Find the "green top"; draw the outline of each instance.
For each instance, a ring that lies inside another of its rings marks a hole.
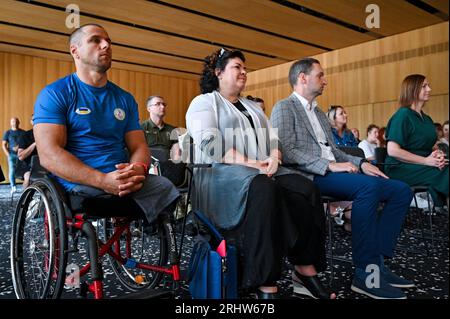
[[[386,141],[392,140],[401,146],[405,150],[417,155],[427,157],[432,151],[432,149],[437,140],[437,136],[433,120],[427,115],[422,112],[420,114],[408,107],[401,107],[392,117],[389,121],[386,130]],[[395,159],[388,156],[388,162],[393,163],[400,163]]]
[[[391,118],[388,123],[386,130],[386,141],[393,141],[400,145],[401,148],[411,153],[421,156],[426,157],[430,155],[437,140],[437,136],[432,118],[422,112],[420,114],[408,107],[401,107]],[[388,164],[397,164],[395,165],[386,165],[386,172],[389,177],[403,181],[412,186],[427,186],[431,194],[437,205],[442,204],[441,200],[448,196],[449,184],[448,166],[442,170],[434,167],[418,164],[414,164],[402,162],[388,155],[385,162]]]
[[[164,123],[162,128],[160,128],[149,119],[141,123],[141,126],[144,131],[145,136],[148,147],[152,147],[159,146],[157,147],[167,148],[169,151],[173,144],[178,143],[178,139],[176,139],[177,135],[174,136],[175,140],[171,140],[171,133],[175,128],[174,126]]]

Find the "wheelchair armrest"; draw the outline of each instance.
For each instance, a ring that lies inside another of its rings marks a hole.
[[[30,181],[32,181],[35,179],[45,177],[49,175],[49,171],[44,168],[44,167],[40,165],[40,161],[38,155],[33,155],[31,159],[30,170]]]

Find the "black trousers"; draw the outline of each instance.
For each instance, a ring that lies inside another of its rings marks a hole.
[[[325,216],[319,190],[312,181],[298,174],[291,174],[272,178],[262,175],[256,176],[250,184],[247,201],[246,213],[242,220],[237,227],[224,233],[225,237],[230,241],[234,242],[238,249],[240,260],[240,282],[242,288],[250,288],[265,285],[275,285],[281,274],[283,258],[287,257],[289,262],[295,265],[314,265],[318,271],[322,271],[326,268],[325,245]]]

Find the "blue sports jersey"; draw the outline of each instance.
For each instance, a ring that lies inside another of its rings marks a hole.
[[[138,117],[138,108],[133,96],[109,81],[101,88],[91,86],[84,83],[74,73],[47,86],[40,92],[34,107],[34,124],[49,123],[65,125],[67,130],[67,141],[65,149],[74,155],[85,164],[102,172],[107,173],[115,170],[115,164],[127,162],[128,158],[125,146],[125,134],[130,131],[141,130]],[[57,178],[66,190],[70,191],[76,184]]]

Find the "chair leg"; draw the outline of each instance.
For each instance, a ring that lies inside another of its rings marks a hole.
[[[423,215],[423,209],[419,208],[418,206],[417,197],[417,193],[414,193],[414,200],[415,206],[417,210],[418,214],[418,220],[420,228],[421,235],[420,238],[422,238],[423,242],[424,246],[425,244],[426,255],[429,256],[430,254],[430,249],[428,243],[427,244],[424,228],[424,223],[422,213]],[[430,204],[428,201],[428,205],[430,206]]]
[[[431,206],[431,197],[429,192],[427,192],[427,199],[429,218],[429,222],[431,241],[431,249],[434,249],[434,240],[433,225],[432,218],[433,212]]]
[[[326,213],[326,219],[328,223],[328,228],[329,244],[328,242],[329,248],[328,247],[330,259],[329,257],[330,269],[330,279],[329,284],[331,288],[333,286],[334,276],[334,266],[333,262],[334,258],[333,253],[333,241],[332,226],[333,226],[330,214],[330,205],[331,205],[330,201],[327,201],[326,206],[326,210],[325,215]]]

